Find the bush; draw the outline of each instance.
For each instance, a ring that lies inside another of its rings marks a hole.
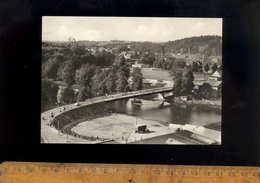
[[[202,100],[202,96],[200,94],[196,94],[195,96],[194,94],[194,99],[198,100]]]

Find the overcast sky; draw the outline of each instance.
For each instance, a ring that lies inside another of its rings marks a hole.
[[[74,37],[76,41],[80,40],[99,41],[108,41],[116,39],[118,40],[133,41],[151,41],[153,42],[175,40],[187,37],[206,35],[217,35],[222,36],[222,19],[218,18],[151,18],[107,17],[48,17],[44,16],[42,20],[42,41],[68,41],[68,37]]]

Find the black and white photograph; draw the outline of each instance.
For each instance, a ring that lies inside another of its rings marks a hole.
[[[222,18],[197,18],[121,17],[103,17],[43,16],[42,21],[41,108],[41,143],[69,144],[142,144],[181,145],[221,145],[222,139],[222,24]]]

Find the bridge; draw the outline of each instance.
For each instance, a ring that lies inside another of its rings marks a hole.
[[[165,93],[167,93],[171,92],[172,88],[173,87],[161,87],[159,88],[147,89],[143,90],[120,93],[98,97],[88,99],[82,102],[80,102],[80,106],[76,106],[75,104],[71,104],[60,107],[57,107],[48,111],[41,113],[41,140],[45,142],[45,143],[88,143],[86,144],[92,143],[83,139],[72,137],[74,136],[69,136],[70,141],[68,142],[68,135],[62,134],[60,134],[58,130],[54,128],[49,127],[47,124],[48,119],[53,115],[56,117],[65,112],[72,110],[76,110],[88,105],[101,103],[111,101],[119,100],[124,99],[135,98],[143,96],[156,94],[160,94],[160,96],[164,97]],[[158,100],[165,100],[162,98]]]
[[[143,96],[157,94],[161,94],[161,97],[164,97],[161,99],[162,101],[165,96],[166,98],[165,93],[168,93],[172,91],[172,87],[161,87],[159,88],[148,89],[142,90],[134,91],[122,93],[110,95],[108,95],[101,97],[94,98],[95,100],[98,99],[102,101],[111,101],[118,100],[122,99],[135,98]],[[171,94],[169,95],[167,95],[167,97],[171,96]]]

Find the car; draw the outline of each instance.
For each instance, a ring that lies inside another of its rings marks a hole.
[[[75,102],[75,106],[80,106],[81,104],[77,102],[76,104]]]

